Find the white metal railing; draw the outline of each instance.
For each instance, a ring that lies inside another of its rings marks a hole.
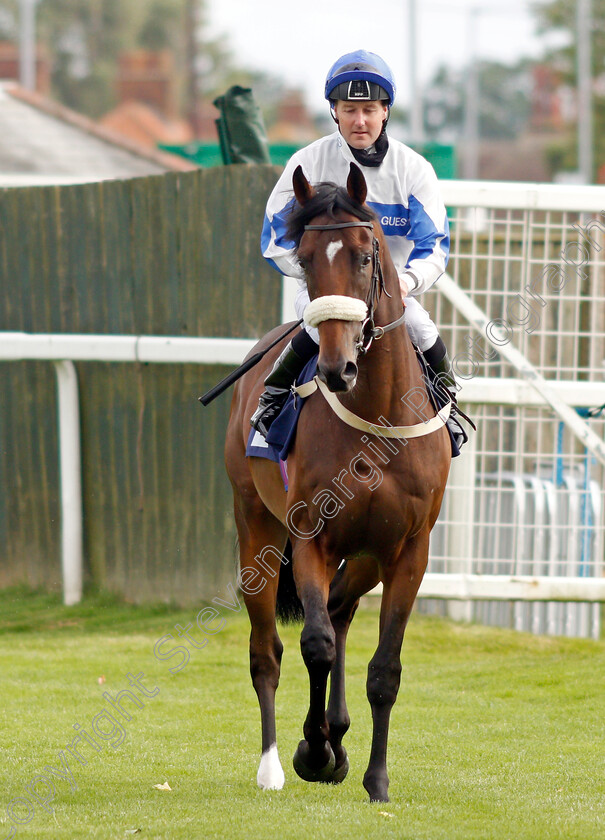
[[[447,207],[516,210],[537,210],[588,213],[599,213],[605,209],[604,197],[605,187],[589,185],[570,185],[511,182],[456,180],[444,180],[439,183],[443,198]]]
[[[194,338],[108,335],[36,334],[0,332],[0,361],[46,360],[54,362],[57,379],[59,431],[59,450],[61,494],[63,600],[68,605],[78,603],[82,596],[83,542],[79,397],[77,375],[73,361],[220,364],[238,365],[255,344],[255,340],[248,339]]]
[[[461,399],[478,421],[479,429],[453,465],[443,512],[435,531],[429,569],[420,593],[424,598],[459,599],[467,617],[479,616],[465,608],[466,602],[529,601],[535,604],[515,607],[515,626],[522,626],[522,610],[532,610],[529,629],[541,628],[547,632],[568,632],[570,610],[563,602],[605,600],[603,569],[605,472],[599,460],[605,424],[602,418],[587,419],[585,409],[605,403],[602,361],[605,357],[605,224],[600,229],[601,210],[605,221],[605,188],[452,182],[442,182],[443,193],[452,221],[452,259],[449,270],[455,285],[449,297],[437,288],[424,298],[447,342],[452,359],[473,358],[472,376],[465,376]],[[35,335],[0,333],[0,360],[47,359],[57,364],[61,423],[77,424],[77,383],[72,361],[238,364],[253,345],[254,340],[117,336]],[[65,587],[65,599],[78,600],[77,555],[67,556],[77,537],[78,504],[68,504],[79,493],[63,491],[64,571],[73,581]],[[487,325],[503,316],[522,293],[533,306],[540,324],[512,323],[508,362],[502,353],[497,329],[486,335]],[[555,292],[536,282],[547,267],[568,268],[569,247],[581,237],[590,253],[566,286]],[[66,452],[78,434],[61,435],[62,481],[71,481],[76,492],[79,455],[74,448],[69,457],[70,469],[62,470]],[[285,280],[284,319],[289,317],[286,298],[291,298],[291,285]],[[598,634],[598,620],[591,606],[590,634]],[[538,374],[519,378],[520,366]],[[584,618],[576,622],[581,633],[587,624]],[[535,381],[548,389],[548,400]],[[560,401],[564,410],[553,414]]]
[[[65,603],[72,604],[80,600],[82,581],[82,508],[78,385],[73,361],[238,364],[255,344],[254,340],[238,339],[207,339],[136,336],[60,335],[14,333],[0,333],[0,361],[35,360],[52,360],[56,367],[58,388],[61,491],[62,507],[62,561]],[[605,578],[574,579],[540,575],[505,575],[476,574],[470,571],[456,574],[445,570],[441,573],[426,575],[420,597],[489,600],[514,599],[540,601],[548,600],[589,601],[605,600]],[[541,398],[525,381],[517,380],[496,383],[486,378],[476,378],[466,386],[465,401],[471,404],[493,402],[533,406],[540,404]],[[582,405],[592,405],[600,395],[599,386],[592,383],[571,384],[556,382],[554,389],[561,397]],[[502,388],[508,393],[503,401]],[[461,523],[454,523],[459,532]]]
[[[212,338],[192,338],[153,336],[50,334],[31,334],[20,332],[1,332],[0,337],[0,361],[21,360],[56,360],[116,362],[169,363],[192,363],[238,365],[256,343],[256,339]]]
[[[518,373],[541,398],[543,403],[548,403],[577,438],[601,463],[605,465],[605,442],[596,435],[588,425],[566,401],[560,397],[534,366],[517,348],[512,345],[505,330],[491,319],[473,303],[469,296],[456,285],[449,275],[445,274],[439,279],[439,289],[456,308],[458,312],[462,313],[475,330],[483,334],[489,343],[493,347],[515,368]],[[599,397],[595,392],[594,401],[598,401]]]
[[[604,568],[605,520],[604,418],[586,410],[605,404],[605,188],[550,185],[442,182],[442,190],[452,225],[451,261],[448,270],[453,282],[444,277],[424,300],[447,343],[463,388],[459,395],[478,424],[478,432],[453,465],[442,513],[433,535],[429,572],[476,580],[479,591],[468,590],[473,600],[461,603],[457,616],[539,632],[599,636],[600,606],[568,603],[577,587],[602,591]],[[554,592],[563,578],[570,596],[549,603],[524,603],[511,596],[495,582],[528,577],[537,580],[536,588]],[[489,590],[498,590],[502,598],[488,598]]]

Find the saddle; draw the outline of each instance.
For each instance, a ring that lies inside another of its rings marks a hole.
[[[298,419],[305,400],[292,392],[278,416],[273,422],[266,439],[260,432],[251,429],[246,448],[246,456],[261,457],[279,463],[286,490],[287,490],[287,457],[295,437]],[[415,348],[419,365],[422,372],[429,399],[436,413],[445,408],[451,400],[449,392],[433,380],[432,372],[421,351]],[[317,373],[317,354],[306,365],[295,384],[299,386],[311,381]],[[460,452],[450,428],[446,426],[450,437],[452,449],[452,457],[456,457]]]

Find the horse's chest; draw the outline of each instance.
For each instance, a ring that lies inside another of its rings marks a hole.
[[[289,507],[299,515],[304,515],[306,532],[311,528],[314,535],[328,541],[334,550],[345,554],[383,552],[406,536],[417,532],[429,516],[438,490],[424,480],[417,480],[400,471],[388,471],[362,459],[336,471],[333,475],[326,473],[321,477],[315,476],[308,484],[303,480],[296,493],[297,501]]]

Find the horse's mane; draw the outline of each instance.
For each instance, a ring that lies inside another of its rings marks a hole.
[[[319,215],[326,215],[336,220],[336,212],[340,210],[353,215],[361,221],[371,221],[376,218],[375,214],[366,206],[361,205],[352,200],[346,189],[330,182],[321,182],[313,186],[314,194],[302,207],[296,202],[288,218],[287,233],[287,238],[292,241],[298,246],[304,232],[304,227]]]

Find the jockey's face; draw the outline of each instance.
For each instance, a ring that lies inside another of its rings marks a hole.
[[[382,126],[388,115],[388,108],[380,101],[348,101],[338,100],[334,108],[340,131],[347,143],[355,149],[365,149],[372,145],[378,138],[382,130]]]

